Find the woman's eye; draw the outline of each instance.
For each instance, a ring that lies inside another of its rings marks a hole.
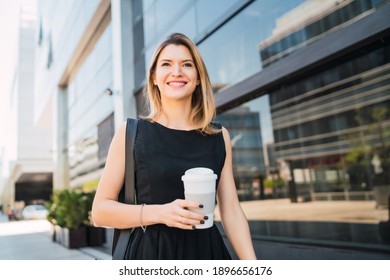
[[[190,63],[186,63],[185,62],[184,67],[192,67],[192,64]]]
[[[165,62],[166,63],[162,63],[161,66],[169,66],[169,63]]]

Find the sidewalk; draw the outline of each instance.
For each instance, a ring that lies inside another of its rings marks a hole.
[[[242,202],[241,206],[248,220],[257,256],[261,259],[350,259],[364,259],[368,260],[379,259],[390,259],[390,242],[382,239],[379,232],[379,223],[389,221],[389,209],[376,209],[374,201],[319,201],[299,203],[292,203],[287,199],[276,199],[274,200],[252,201]],[[215,221],[220,220],[220,216],[216,208]]]
[[[387,221],[389,217],[387,209],[377,209],[375,201],[317,201],[298,203],[291,203],[289,198],[283,199],[259,200],[241,202],[242,209],[245,213],[248,220],[277,221],[305,221],[350,223],[369,224],[376,224],[381,221]],[[216,209],[216,218],[219,219],[218,209]]]
[[[288,199],[251,201],[241,203],[244,212],[248,218],[255,247],[258,257],[264,259],[390,259],[390,244],[382,241],[378,234],[378,223],[389,219],[387,209],[376,209],[374,201],[332,201],[297,203],[290,203]],[[76,249],[68,249],[51,240],[51,225],[47,220],[8,222],[7,215],[1,214],[0,219],[0,260],[28,260],[32,259],[43,260],[76,260],[111,259],[110,250],[106,247],[87,247]],[[215,219],[227,243],[227,239],[219,222],[218,207],[216,210]]]
[[[7,216],[0,213],[0,260],[83,260],[106,259],[111,259],[111,256],[91,247],[86,247],[78,249],[69,249],[51,240],[51,225],[47,220],[25,221],[15,221],[9,222]]]

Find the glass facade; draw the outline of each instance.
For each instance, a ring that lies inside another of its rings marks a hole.
[[[263,66],[259,52],[259,43],[269,37],[276,23],[276,19],[285,13],[299,5],[305,1],[299,0],[292,1],[254,1],[199,45],[199,48],[208,68],[214,89],[217,91],[227,86],[233,85],[241,81],[262,70]]]
[[[243,199],[252,199],[260,197],[260,183],[263,180],[266,169],[265,165],[261,131],[262,131],[261,120],[259,112],[250,110],[250,108],[243,106],[244,107],[239,107],[217,117],[217,122],[221,123],[229,129],[233,151],[233,166],[238,194]]]
[[[248,113],[256,112],[260,115],[267,115],[272,119],[261,127],[261,135],[274,135],[265,142],[271,145],[273,159],[268,158],[269,162],[278,162],[280,166],[287,164],[294,175],[294,200],[361,199],[374,200],[374,187],[389,184],[389,148],[387,143],[390,142],[390,107],[389,44],[382,42],[353,58],[347,58],[324,70],[288,84],[281,85],[273,91],[268,93],[269,103],[261,102],[264,96],[241,105],[240,108],[247,108]],[[222,114],[217,118],[228,128],[234,128],[222,117],[233,113],[237,108]],[[292,179],[287,177],[285,181],[285,189],[289,188],[288,182]],[[252,192],[256,191],[255,183]],[[259,147],[264,145],[259,141]],[[253,176],[254,181],[258,176]]]
[[[278,21],[280,24],[276,26],[271,37],[261,42],[260,47],[261,56],[264,67],[282,58],[296,50],[311,43],[316,40],[325,36],[329,33],[343,27],[348,24],[357,20],[365,13],[370,11],[376,6],[386,1],[378,1],[357,0],[353,1],[323,1],[323,5],[320,6],[316,1],[307,1],[300,7],[284,15]]]
[[[104,166],[105,158],[107,154],[109,144],[114,133],[114,126],[112,113],[114,109],[111,96],[104,94],[105,89],[112,87],[112,42],[111,25],[109,25],[98,41],[94,49],[80,68],[72,82],[68,87],[68,151],[70,174],[70,185],[74,188],[80,188],[94,184],[96,185],[98,177],[98,170]]]
[[[226,112],[219,114],[216,119],[229,130],[233,147],[233,170],[239,197],[242,201],[258,199],[277,202],[268,205],[269,209],[257,209],[261,220],[250,224],[256,235],[264,237],[283,237],[338,242],[368,243],[390,249],[377,224],[388,219],[386,198],[390,191],[390,57],[389,35],[379,40],[354,52],[346,53],[341,59],[330,61],[292,81],[281,83]],[[134,27],[143,39],[135,49],[136,71],[136,91],[144,87],[146,69],[156,44],[170,32],[177,31],[185,33],[197,43],[206,64],[216,94],[223,94],[223,88],[242,82],[299,50],[304,52],[306,47],[330,34],[357,22],[390,2],[377,0],[335,1],[273,1],[269,0],[247,1],[175,1],[173,6],[157,1],[138,1],[134,13]],[[317,207],[319,216],[309,223],[306,215]],[[303,209],[302,215],[293,215],[298,208]],[[143,104],[141,94],[137,104]]]

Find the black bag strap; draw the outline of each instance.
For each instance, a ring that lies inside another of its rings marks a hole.
[[[128,118],[126,126],[125,157],[125,179],[124,184],[122,188],[120,196],[119,201],[129,204],[136,204],[135,182],[133,149],[137,130],[138,123],[138,119],[132,119]],[[129,228],[130,229],[115,229],[114,233],[113,246],[112,253],[113,251],[113,260],[122,260],[124,259],[131,233],[133,229]],[[124,202],[123,200],[123,188],[124,190]]]
[[[136,204],[135,188],[134,183],[135,185],[135,174],[134,169],[135,171],[133,152],[135,138],[137,130],[138,120],[136,119],[127,119],[126,136],[126,148],[125,176],[125,202],[128,204]]]

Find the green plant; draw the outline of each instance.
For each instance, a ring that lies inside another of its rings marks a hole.
[[[368,109],[357,107],[356,110],[355,120],[358,125],[358,130],[352,133],[348,134],[346,139],[349,143],[349,151],[343,157],[340,163],[342,168],[349,174],[349,180],[352,184],[371,187],[374,185],[390,185],[390,147],[388,141],[390,134],[390,129],[385,126],[385,121],[389,119],[390,115],[390,110],[386,107],[380,106],[372,109]]]
[[[49,201],[45,203],[45,207],[48,211],[49,212],[46,218],[48,221],[54,225],[58,224],[57,223],[55,215],[55,211],[56,205],[54,202],[54,194],[53,194],[50,201]]]
[[[90,210],[91,204],[91,200],[89,196],[82,192],[77,190],[71,189],[64,189],[62,190],[58,190],[53,193],[52,198],[50,202],[46,204],[46,207],[49,211],[48,219],[52,224],[71,229],[77,228],[83,225],[86,220],[88,220],[88,213]]]
[[[265,179],[263,183],[264,183],[264,187],[273,188],[279,188],[283,186],[284,185],[284,181],[282,179],[278,178],[273,180],[269,179]]]
[[[83,223],[88,226],[94,226],[93,223],[91,216],[92,205],[93,201],[96,191],[90,191],[84,193],[85,199],[85,204],[87,216],[87,218]]]

